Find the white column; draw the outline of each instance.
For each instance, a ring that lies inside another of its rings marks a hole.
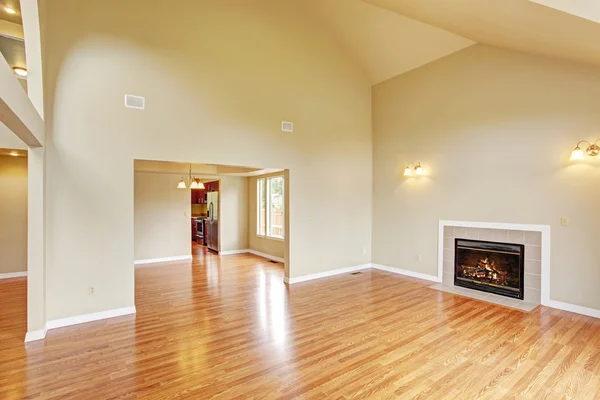
[[[45,195],[45,148],[29,148],[28,155],[28,281],[27,290],[28,302],[27,306],[28,332],[26,340],[34,340],[39,339],[44,336],[40,331],[44,330],[46,320],[45,315]]]

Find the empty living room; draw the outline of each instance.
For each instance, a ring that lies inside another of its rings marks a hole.
[[[223,0],[0,0],[0,399],[568,399],[600,399],[600,93],[600,10],[596,0]]]

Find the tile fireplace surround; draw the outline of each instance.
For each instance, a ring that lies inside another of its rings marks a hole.
[[[549,250],[542,245],[549,245],[550,226],[486,223],[455,221],[440,221],[439,241],[438,272],[440,284],[432,286],[432,288],[525,311],[531,311],[542,303],[542,271],[548,270],[542,266],[543,255],[549,258]],[[455,242],[456,238],[525,245],[524,292],[524,300],[515,299],[490,293],[462,287],[454,286],[454,262]],[[544,262],[549,264],[549,259]]]

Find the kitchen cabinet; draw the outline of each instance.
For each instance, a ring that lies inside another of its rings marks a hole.
[[[191,191],[191,204],[205,204],[205,194],[206,190],[204,189],[194,189],[192,190]]]
[[[191,237],[192,241],[195,240],[195,239],[197,235],[197,229],[196,218],[191,218],[191,229],[192,235]]]

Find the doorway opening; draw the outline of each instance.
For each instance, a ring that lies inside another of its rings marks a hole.
[[[207,261],[209,257],[222,257],[240,254],[252,254],[277,263],[284,269],[289,240],[289,223],[287,190],[289,174],[287,170],[271,168],[242,167],[238,166],[144,160],[134,160],[134,253],[136,265],[183,262]]]
[[[28,157],[27,150],[9,149],[1,148],[0,154],[0,217],[0,302],[3,306],[3,310],[0,314],[0,324],[4,329],[0,329],[0,340],[5,342],[14,340],[21,342],[27,331],[27,278],[28,222]]]

